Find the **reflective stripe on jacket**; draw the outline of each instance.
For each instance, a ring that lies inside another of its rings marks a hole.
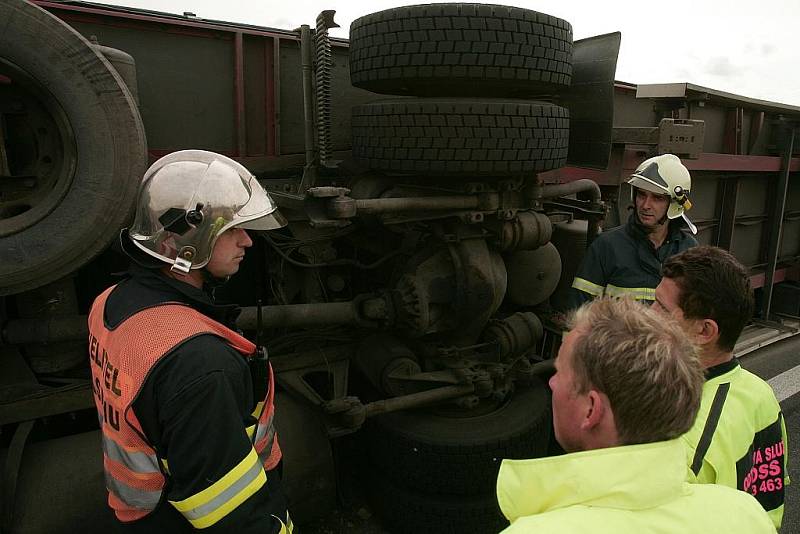
[[[694,426],[682,438],[688,449],[689,480],[693,482],[726,485],[752,494],[768,513],[776,528],[780,527],[783,518],[785,487],[789,481],[786,468],[788,447],[785,424],[779,404],[770,386],[760,378],[741,367],[735,359],[707,370],[707,379],[704,385],[700,409]]]
[[[669,257],[698,244],[691,235],[683,232],[678,224],[671,221],[667,238],[660,248],[655,249],[632,213],[626,224],[599,234],[587,251],[573,281],[570,296],[570,307],[576,308],[590,299],[605,295],[618,297],[629,296],[635,299],[652,302],[655,298],[655,289],[661,279],[661,265]]]
[[[644,534],[669,533],[704,534],[712,532],[731,534],[774,534],[775,530],[766,513],[750,495],[719,485],[689,484],[685,478],[685,449],[682,443],[678,439],[664,442],[599,449],[551,457],[526,460],[503,460],[497,482],[497,495],[501,510],[511,523],[504,534],[550,534],[573,533]]]
[[[96,405],[103,437],[104,467],[110,505],[119,520],[125,522],[138,520],[154,510],[161,500],[168,473],[167,459],[161,459],[149,443],[131,407],[151,369],[170,351],[192,337],[204,334],[211,334],[219,337],[247,358],[255,352],[255,347],[251,342],[218,322],[183,304],[169,303],[144,309],[136,313],[110,331],[103,320],[106,301],[114,286],[97,296],[89,315],[89,353]],[[207,488],[183,501],[170,503],[196,528],[202,528],[215,523],[260,488],[266,481],[266,472],[279,462],[281,455],[274,429],[273,376],[271,366],[266,397],[256,407],[254,414],[258,421],[252,432],[253,449],[237,466]]]

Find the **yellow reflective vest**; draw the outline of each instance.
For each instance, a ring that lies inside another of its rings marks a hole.
[[[503,460],[497,480],[497,496],[502,511],[512,524],[502,532],[510,534],[527,533],[545,534],[550,533],[636,534],[659,533],[705,534],[715,532],[730,534],[758,534],[775,533],[775,527],[753,496],[719,485],[691,484],[686,481],[685,448],[680,439],[656,443],[617,447],[573,453],[561,456],[524,460]]]
[[[779,404],[769,384],[743,368],[735,359],[706,370],[706,376],[700,409],[694,427],[682,437],[688,452],[689,481],[698,483],[721,484],[747,492],[753,495],[769,514],[776,528],[780,527],[783,515],[785,486],[789,483],[786,467],[788,446],[785,425]]]

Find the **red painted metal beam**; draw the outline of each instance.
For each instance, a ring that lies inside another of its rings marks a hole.
[[[683,159],[682,161],[689,170],[708,171],[751,172],[780,172],[782,157],[776,156],[762,156],[709,153],[702,153],[698,159]],[[626,149],[624,155],[622,169],[633,171],[644,158],[640,151]],[[792,158],[790,172],[800,171],[800,158]]]
[[[85,6],[67,5],[58,2],[39,0],[33,0],[33,3],[45,9],[81,13],[133,20],[152,22],[171,25],[233,33],[241,33],[245,34],[299,40],[299,36],[288,31],[284,32],[276,32],[249,27],[236,26],[232,22],[230,26],[202,20],[181,19],[173,17],[166,17],[153,14],[139,13]],[[334,42],[334,46],[341,44]]]
[[[621,150],[615,148],[612,152],[608,170],[597,170],[574,167],[566,167],[538,174],[542,180],[549,183],[562,183],[574,181],[583,178],[591,179],[600,185],[617,185],[627,180],[628,176],[648,155],[646,151],[627,149]],[[780,172],[782,157],[776,156],[761,156],[712,153],[704,153],[697,159],[683,159],[682,161],[689,170],[745,173],[752,172]],[[790,172],[800,172],[800,158],[796,157],[792,159]]]
[[[608,168],[604,170],[599,170],[568,166],[542,173],[538,175],[543,182],[550,183],[566,183],[575,181],[579,179],[591,179],[599,185],[616,185],[621,184],[623,156],[624,151],[622,147],[617,147],[612,149],[609,160]],[[627,181],[627,175],[623,178]]]
[[[800,266],[793,266],[784,268],[776,269],[773,280],[774,284],[788,280],[793,281],[800,281]],[[767,273],[762,272],[751,275],[750,279],[751,285],[753,289],[764,287]]]

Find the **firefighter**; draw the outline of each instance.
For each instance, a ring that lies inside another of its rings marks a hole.
[[[272,369],[254,345],[233,329],[236,307],[216,305],[210,290],[235,273],[252,241],[246,230],[270,231],[286,224],[276,206],[251,173],[230,158],[198,149],[175,152],[156,161],[142,177],[134,223],[120,235],[123,249],[133,262],[127,278],[96,297],[89,314],[90,362],[101,429],[108,503],[129,532],[187,532],[198,528],[210,532],[264,533],[291,532],[292,528],[280,482],[281,451],[275,434]]]
[[[625,226],[621,226],[600,234],[591,245],[573,281],[570,297],[570,304],[573,309],[591,299],[602,295],[617,296],[629,296],[635,299],[650,302],[654,301],[654,291],[661,278],[661,265],[668,257],[698,244],[694,238],[683,230],[685,226],[695,235],[697,229],[685,215],[691,206],[689,195],[691,188],[690,174],[679,158],[671,154],[665,154],[645,160],[634,172],[628,181],[632,189],[633,210]]]
[[[705,370],[705,381],[700,411],[694,426],[683,438],[689,450],[689,477],[693,482],[721,484],[751,493],[769,514],[776,528],[780,527],[783,515],[785,486],[788,482],[786,467],[787,434],[781,408],[769,384],[740,366],[732,354],[735,343],[752,314],[754,303],[747,270],[729,253],[717,247],[702,246],[691,249],[670,258],[664,263],[664,277],[656,289],[656,300],[654,308],[677,319],[687,334],[699,346],[701,363]]]
[[[567,455],[523,460],[503,460],[497,480],[498,502],[511,524],[504,532],[509,534],[549,532],[570,533],[704,533],[752,534],[776,532],[769,518],[752,496],[720,485],[691,484],[686,481],[685,449],[680,438],[692,425],[700,404],[703,376],[695,350],[677,323],[630,299],[600,298],[579,308],[573,316],[555,363],[557,372],[550,380],[555,437],[566,451]]]

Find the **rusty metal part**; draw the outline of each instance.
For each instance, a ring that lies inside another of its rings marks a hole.
[[[516,219],[509,221],[494,221],[485,223],[485,226],[497,235],[495,242],[498,248],[503,251],[510,251],[534,249],[550,241],[552,233],[552,225],[550,220],[546,215],[531,211],[518,212]]]
[[[373,326],[379,323],[386,323],[390,318],[390,310],[384,297],[364,295],[345,302],[297,304],[287,305],[262,306],[262,328],[287,327],[300,327],[339,324],[355,324],[363,326]],[[81,340],[85,340],[88,334],[87,315],[65,315],[46,318],[38,317],[10,320],[2,327],[2,343],[11,345],[52,343]],[[256,330],[258,309],[255,305],[242,308],[236,325],[243,330]]]
[[[316,179],[318,158],[315,143],[313,77],[313,39],[311,30],[308,25],[301,25],[300,30],[300,46],[304,118],[305,165],[299,191],[300,193],[313,186]]]
[[[388,310],[386,301],[383,296],[361,295],[350,301],[340,302],[261,306],[263,328],[312,326],[327,324],[356,324],[362,326],[374,326],[375,322],[388,320]],[[243,330],[255,330],[258,307],[242,307],[241,312],[236,325]]]
[[[492,321],[484,333],[484,338],[495,342],[497,346],[497,355],[499,360],[505,360],[525,353],[536,347],[543,335],[543,326],[538,317],[533,312],[518,312],[504,319]]]
[[[542,185],[534,186],[531,190],[531,196],[536,199],[552,198],[561,196],[565,196],[582,192],[588,192],[591,196],[591,202],[595,204],[600,204],[601,200],[601,192],[599,186],[594,181],[587,179],[580,179],[572,182],[562,184]]]
[[[370,417],[389,412],[412,409],[454,399],[472,394],[476,387],[472,384],[459,384],[429,390],[417,393],[375,401],[365,405],[351,400],[350,407],[345,411],[341,411],[344,405],[340,403],[329,405],[329,410],[340,412],[341,419],[344,424],[353,428],[358,428]]]
[[[506,295],[507,283],[507,274],[506,267],[500,255],[490,250],[484,240],[466,240],[455,246],[449,247],[455,268],[457,287],[453,308],[458,319],[458,326],[452,339],[454,343],[463,344],[474,343],[488,320],[496,312]]]
[[[512,303],[522,306],[534,306],[548,299],[555,289],[561,276],[561,260],[558,252],[552,242],[533,250],[518,251],[504,258],[508,277],[508,291],[506,296]]]
[[[659,125],[658,150],[659,154],[669,153],[679,155],[684,158],[697,159],[703,151],[704,136],[705,130],[705,122],[700,120],[676,119],[662,119]]]
[[[476,373],[462,372],[462,369],[447,369],[439,371],[416,372],[409,372],[409,368],[398,366],[389,371],[388,378],[392,379],[442,385],[463,383],[467,381],[474,383],[482,379],[485,375],[479,372]]]
[[[447,386],[413,394],[376,401],[368,404],[364,406],[367,418],[383,413],[419,407],[442,401],[459,397],[470,394],[475,391],[475,386],[472,384],[455,385]]]
[[[355,199],[345,196],[340,196],[330,201],[328,205],[328,215],[334,218],[346,218],[353,217],[357,214],[382,214],[413,211],[436,211],[478,209],[482,207],[482,203],[491,210],[491,199],[487,197],[484,201],[477,195],[455,195],[451,196],[407,197],[368,199]]]
[[[574,277],[585,256],[587,248],[587,240],[588,220],[574,219],[570,214],[550,214],[553,225],[553,233],[551,241],[558,251],[562,261],[562,273],[556,288],[550,298],[550,304],[555,310],[563,312],[569,310],[571,287]]]
[[[683,158],[697,159],[702,152],[705,132],[705,122],[701,120],[662,118],[658,127],[614,127],[612,137],[613,143],[622,144],[649,145],[657,145],[657,154],[669,153],[677,155]]]
[[[350,189],[342,187],[328,186],[317,186],[309,188],[306,192],[306,195],[313,198],[333,198],[347,195],[350,193]]]
[[[0,425],[15,423],[25,420],[63,414],[87,409],[94,408],[94,402],[91,385],[88,380],[82,383],[41,391],[7,404],[0,404]]]
[[[269,328],[281,326],[312,326],[326,324],[345,324],[356,323],[360,319],[358,310],[353,301],[348,302],[299,304],[272,306],[262,306],[262,328]],[[237,326],[245,330],[256,329],[257,307],[244,307],[237,321]]]
[[[447,332],[451,338],[446,342],[458,345],[470,345],[478,337],[486,322],[498,308],[506,292],[507,279],[505,266],[500,255],[489,249],[484,239],[464,239],[458,242],[434,246],[422,250],[407,263],[395,286],[395,303],[398,320],[405,328],[407,334],[417,337],[436,332]]]
[[[346,398],[349,373],[349,359],[341,359],[333,362],[325,362],[296,369],[284,371],[278,374],[278,379],[282,386],[317,406],[324,405],[337,399]],[[321,383],[325,383],[325,392],[316,386]]]
[[[529,188],[528,193],[535,202],[545,198],[551,198],[575,194],[581,192],[587,192],[592,196],[588,206],[589,218],[589,222],[587,234],[587,248],[597,235],[598,226],[598,222],[602,217],[602,215],[598,215],[594,212],[604,213],[604,208],[602,202],[600,189],[597,183],[589,179],[579,179],[574,181],[562,184],[546,185],[542,185],[537,182],[533,186]],[[578,204],[587,204],[582,202]]]
[[[416,357],[409,347],[397,338],[387,333],[380,333],[369,337],[362,342],[355,354],[354,363],[365,377],[371,382],[374,387],[386,395],[397,396],[410,393],[408,382],[396,379],[397,375],[406,376],[410,374],[419,373],[421,369]]]
[[[332,57],[331,41],[328,30],[339,26],[333,19],[335,10],[325,10],[320,13],[316,20],[315,44],[316,60],[316,80],[317,122],[319,160],[321,165],[327,166],[332,147],[331,138],[331,79]]]
[[[432,190],[429,196],[421,196],[419,191],[426,192],[425,188],[401,186],[388,189],[383,187],[373,195],[365,195],[363,186],[351,197],[347,189],[338,187],[315,187],[309,190],[305,208],[312,208],[314,224],[332,225],[337,221],[363,216],[380,216],[384,223],[388,224],[453,216],[458,216],[471,224],[482,222],[485,215],[493,214],[500,220],[513,220],[519,211],[528,209],[536,202],[528,194],[524,194],[517,183],[506,181],[500,183],[496,190],[466,186],[462,189],[468,194],[443,195],[441,190]],[[325,199],[324,204],[312,199]]]
[[[525,372],[530,377],[534,377],[547,378],[551,376],[556,372],[554,359],[547,359],[542,361],[536,362],[529,366]]]
[[[356,217],[358,211],[356,201],[348,196],[341,195],[328,201],[326,208],[326,214],[335,219],[347,219]]]
[[[360,199],[355,201],[357,210],[367,214],[386,213],[401,211],[449,210],[456,209],[474,209],[481,208],[481,199],[477,196],[434,196],[430,197],[402,198]]]

